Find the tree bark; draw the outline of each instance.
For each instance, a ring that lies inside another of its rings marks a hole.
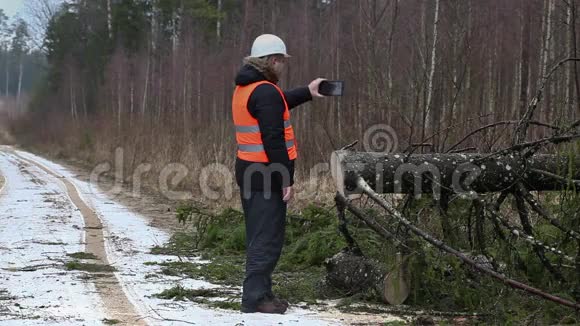
[[[19,60],[19,72],[18,79],[17,98],[17,108],[19,112],[21,109],[21,93],[22,87],[23,67],[23,56],[21,53]]]
[[[221,38],[221,30],[222,28],[221,23],[221,19],[222,18],[218,17],[216,23],[216,36],[219,41]],[[221,15],[223,5],[222,4],[222,0],[218,0],[217,7],[218,14]]]
[[[356,188],[357,173],[378,193],[405,193],[409,194],[432,193],[436,195],[445,192],[468,194],[470,190],[480,193],[501,191],[511,187],[521,177],[530,190],[537,191],[560,190],[568,181],[552,177],[538,171],[545,171],[555,175],[569,170],[569,157],[552,155],[536,155],[524,160],[514,155],[501,156],[482,159],[483,155],[479,154],[416,154],[408,156],[401,154],[394,154],[363,152],[335,151],[331,159],[331,169],[333,177],[341,194],[352,193]],[[574,175],[564,176],[575,180],[580,179],[580,161],[574,161],[572,169]],[[483,160],[475,165],[476,160]]]
[[[572,45],[573,57],[577,57],[577,44],[576,21],[576,15],[577,13],[576,8],[575,1],[570,1],[571,11],[571,21],[570,26],[571,36],[570,36],[572,40],[571,45]],[[576,103],[575,103],[577,107],[576,112],[580,111],[580,79],[578,71],[578,62],[574,62],[574,74],[576,99]]]
[[[149,50],[147,53],[146,63],[145,82],[144,81],[143,96],[141,105],[141,118],[143,122],[145,114],[145,113],[147,105],[149,84],[150,74],[150,67],[151,55]]]
[[[112,40],[113,36],[112,31],[112,15],[111,0],[107,0],[107,28],[109,40]]]
[[[6,47],[6,52],[5,71],[5,96],[8,98],[10,86],[9,88],[10,82],[10,54],[8,50],[8,47]]]
[[[408,283],[408,277],[404,264],[398,255],[398,261],[390,272],[387,267],[382,265],[377,261],[365,257],[348,250],[345,250],[324,261],[327,273],[326,280],[331,286],[345,292],[346,296],[365,291],[376,291],[385,303],[396,305],[402,304],[409,297],[410,289]]]
[[[526,1],[522,1],[521,16],[522,23],[521,38],[520,72],[519,107],[519,116],[523,116],[526,111],[528,94],[528,85],[529,61],[530,35],[529,31],[530,27],[530,13],[529,8],[530,4]]]
[[[433,119],[431,111],[432,111],[432,106],[431,108],[433,93],[433,84],[434,76],[436,65],[436,61],[438,33],[439,13],[440,1],[436,0],[433,27],[433,39],[431,51],[431,60],[429,72],[428,89],[425,114],[423,128],[428,129]]]

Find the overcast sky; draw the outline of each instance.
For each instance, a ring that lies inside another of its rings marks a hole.
[[[7,16],[11,17],[15,15],[17,13],[22,10],[23,6],[24,0],[0,0],[0,9],[3,9]]]
[[[28,7],[40,0],[0,0],[0,7],[13,23],[15,18],[21,18],[28,22],[32,39],[31,47],[39,47],[41,46],[44,33],[43,27],[46,23],[41,23],[36,20],[34,20],[30,14],[30,10]],[[61,3],[66,0],[50,0],[50,4],[56,5]]]

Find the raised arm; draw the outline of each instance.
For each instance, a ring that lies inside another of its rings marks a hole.
[[[318,89],[320,82],[324,80],[323,78],[317,78],[311,82],[308,86],[294,89],[290,90],[284,92],[290,110],[304,103],[313,99],[313,97],[324,97],[318,93]]]
[[[308,101],[312,100],[312,96],[310,91],[308,87],[301,87],[290,90],[284,91],[285,96],[290,110]]]

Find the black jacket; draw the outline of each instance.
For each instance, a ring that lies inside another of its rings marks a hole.
[[[264,148],[270,163],[259,163],[246,161],[237,158],[235,168],[237,184],[244,190],[261,191],[269,190],[264,188],[265,181],[264,177],[271,178],[271,186],[270,190],[279,192],[284,187],[294,184],[294,160],[289,159],[284,136],[284,122],[283,118],[284,108],[283,98],[275,87],[268,84],[264,84],[257,87],[250,96],[248,103],[249,113],[258,120]],[[238,73],[235,79],[236,85],[245,86],[260,81],[266,80],[265,76],[255,68],[249,65],[244,65]],[[312,99],[308,86],[284,92],[290,110],[291,109]],[[284,167],[288,172],[287,177],[283,177],[284,173],[277,172]]]

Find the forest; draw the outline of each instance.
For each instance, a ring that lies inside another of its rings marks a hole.
[[[257,35],[274,33],[284,40],[292,57],[279,84],[284,89],[304,86],[317,77],[345,81],[345,95],[313,101],[291,112],[299,148],[296,183],[297,194],[280,272],[298,276],[279,281],[292,283],[286,295],[299,301],[339,297],[352,309],[359,302],[382,303],[386,294],[369,286],[346,284],[335,269],[333,291],[321,292],[313,280],[342,264],[363,264],[382,281],[386,270],[395,269],[406,275],[410,289],[405,304],[453,320],[459,316],[482,323],[546,324],[580,322],[580,211],[578,162],[580,130],[580,43],[579,0],[72,0],[68,1],[30,0],[35,26],[0,15],[0,91],[5,105],[0,106],[0,141],[89,167],[122,158],[123,182],[134,182],[133,176],[147,163],[142,181],[154,192],[162,192],[158,176],[176,162],[187,171],[172,188],[191,194],[186,198],[171,199],[179,219],[199,231],[194,235],[175,234],[165,251],[183,245],[205,250],[228,264],[236,264],[243,250],[241,218],[233,173],[236,144],[231,115],[234,78]],[[410,190],[412,177],[398,191],[391,186],[377,192],[372,171],[355,178],[348,168],[338,190],[331,170],[347,162],[374,169],[376,161],[397,162],[400,154],[411,160],[424,158],[442,169],[436,158],[459,160],[471,158],[484,169],[502,168],[501,159],[510,159],[515,170],[505,178],[501,171],[481,184],[476,199],[445,191],[441,196],[430,195],[436,181],[426,182],[420,196]],[[508,278],[534,288],[547,295],[511,289]],[[34,37],[35,27],[44,26],[42,37]],[[214,196],[208,196],[203,183],[209,182]],[[348,192],[358,186],[361,194],[349,197]]]
[[[575,56],[577,25],[574,2],[550,1],[212,1],[112,1],[75,1],[59,7],[48,23],[43,47],[48,65],[46,81],[36,87],[29,109],[33,114],[28,119],[32,125],[36,118],[46,122],[32,135],[26,135],[26,124],[17,129],[36,144],[52,145],[93,162],[120,145],[134,163],[148,159],[162,164],[175,159],[226,162],[232,159],[233,138],[227,136],[233,78],[254,37],[265,32],[275,33],[285,39],[293,58],[281,86],[292,87],[304,85],[316,76],[345,80],[348,92],[340,99],[317,102],[294,113],[298,139],[303,139],[301,168],[306,171],[316,163],[326,160],[328,152],[361,137],[369,127],[381,123],[391,126],[396,132],[400,151],[419,143],[430,134],[439,133],[420,148],[422,152],[441,152],[468,131],[493,122],[513,120],[520,116],[535,93],[543,75],[562,59]],[[536,117],[554,125],[576,119],[578,103],[577,62],[571,62],[560,69],[550,81]],[[466,148],[476,143],[486,151],[494,150],[508,138],[509,125],[502,125],[467,141]],[[542,135],[546,128],[536,128],[535,135]],[[209,146],[211,151],[198,151]]]

